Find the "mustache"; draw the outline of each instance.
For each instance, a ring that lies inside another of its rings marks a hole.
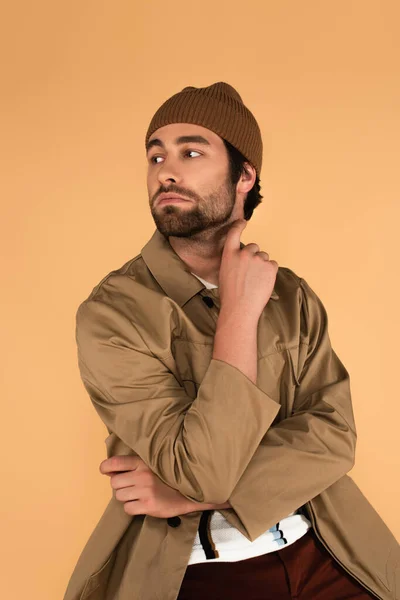
[[[157,192],[154,195],[152,199],[152,203],[154,203],[160,194],[165,193],[174,193],[178,195],[192,200],[199,201],[198,195],[189,190],[184,188],[181,188],[175,185],[171,185],[168,187],[161,186]]]

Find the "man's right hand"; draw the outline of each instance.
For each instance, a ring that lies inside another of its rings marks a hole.
[[[278,269],[278,262],[269,259],[268,253],[261,251],[256,243],[250,243],[240,249],[240,237],[247,224],[246,220],[239,219],[233,223],[228,231],[223,251],[219,273],[219,293],[221,305],[221,312],[242,316],[249,318],[253,317],[257,323],[265,306],[269,300],[274,286]]]

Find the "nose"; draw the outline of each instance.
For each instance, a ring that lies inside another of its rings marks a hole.
[[[177,165],[176,161],[169,157],[166,157],[158,170],[157,177],[160,184],[164,184],[173,182],[174,183],[180,182],[182,178]]]

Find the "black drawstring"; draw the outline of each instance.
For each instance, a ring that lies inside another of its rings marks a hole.
[[[212,510],[205,510],[202,514],[199,525],[199,537],[204,551],[207,559],[211,559],[218,558],[218,552],[214,549],[211,538],[209,527],[211,516],[214,511]]]

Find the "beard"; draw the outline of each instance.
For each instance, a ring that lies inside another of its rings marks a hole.
[[[170,204],[154,209],[154,204],[151,208],[151,213],[157,228],[165,237],[171,236],[175,237],[188,238],[209,229],[216,229],[228,222],[234,209],[236,197],[236,187],[228,178],[222,185],[207,196],[201,197],[191,191],[173,185],[167,188],[160,188],[155,197],[164,192],[171,192],[192,200],[191,208],[186,207],[182,209],[180,204]]]

